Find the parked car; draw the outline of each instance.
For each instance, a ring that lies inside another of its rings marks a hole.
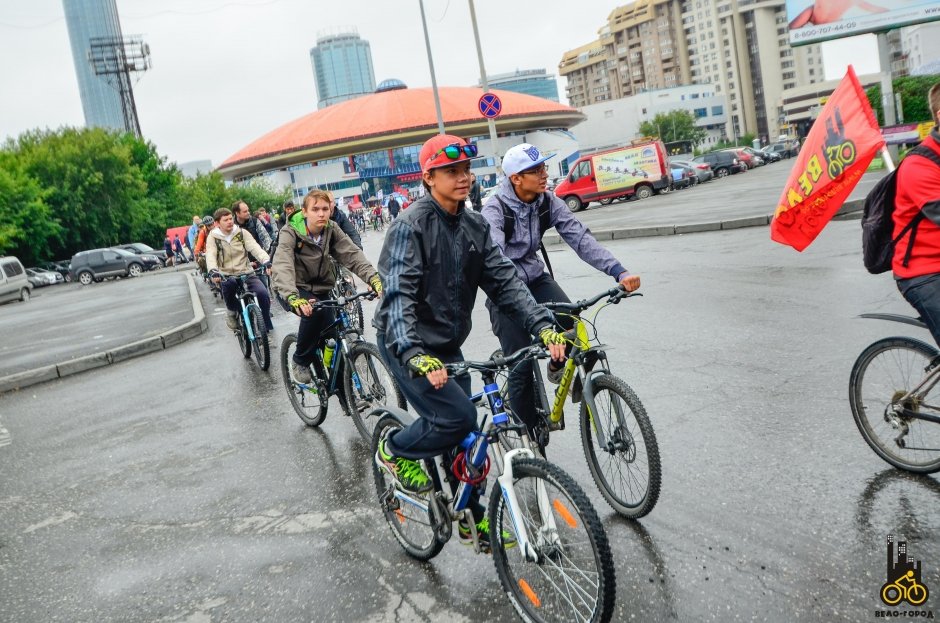
[[[60,273],[40,268],[26,268],[27,280],[32,284],[34,288],[41,287],[58,283],[62,283],[64,279]]]
[[[164,250],[158,251],[143,243],[129,243],[120,245],[111,248],[120,249],[138,255],[143,262],[145,270],[155,270],[165,266],[166,254]]]
[[[736,154],[728,151],[712,151],[693,158],[693,163],[705,163],[709,164],[714,173],[715,177],[722,178],[732,174],[741,172],[746,170],[746,166],[738,158]]]
[[[779,162],[782,158],[780,153],[768,150],[768,146],[766,146],[760,150],[759,150],[766,162],[770,163]]]
[[[745,154],[749,155],[753,158],[755,162],[755,166],[763,166],[766,162],[763,152],[757,150],[752,147],[743,147],[739,149],[741,149]]]
[[[69,282],[71,281],[71,277],[69,265],[69,261],[58,261],[54,262],[46,262],[39,265],[39,268],[50,271],[58,272],[63,277],[64,281]]]
[[[789,142],[780,142],[769,145],[763,149],[769,151],[779,154],[783,158],[789,158],[795,156],[799,151],[799,144],[796,140]]]
[[[753,169],[764,163],[759,158],[753,155],[744,148],[738,148],[731,148],[724,150],[736,155],[740,162],[744,163],[747,170]]]
[[[693,168],[672,162],[670,162],[670,171],[672,179],[671,186],[663,188],[658,191],[659,194],[665,194],[673,190],[678,190],[691,187],[697,178]]]
[[[6,301],[15,300],[28,301],[31,295],[33,287],[29,280],[26,272],[23,266],[17,258],[12,256],[0,257],[0,301]]]
[[[144,270],[144,264],[140,257],[123,249],[103,248],[76,253],[70,262],[73,279],[87,286],[94,281],[99,282],[108,277],[139,276]]]
[[[670,164],[676,164],[692,168],[696,175],[693,181],[693,185],[703,182],[710,181],[714,176],[711,165],[706,162],[694,162],[693,160],[675,159],[670,159]]]

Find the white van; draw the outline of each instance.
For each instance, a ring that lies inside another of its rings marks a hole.
[[[24,267],[16,257],[9,256],[7,257],[0,257],[0,302],[15,300],[28,301],[30,297],[32,289],[32,285],[28,280]]]

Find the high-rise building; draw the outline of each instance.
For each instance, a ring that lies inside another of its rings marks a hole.
[[[792,48],[789,44],[785,0],[682,0],[682,16],[693,82],[714,84],[716,93],[726,95],[729,105],[726,134],[730,140],[750,132],[765,142],[790,131],[783,108],[784,95],[788,90],[824,81],[825,77],[819,44]]]
[[[557,83],[554,75],[548,75],[546,69],[535,69],[531,70],[518,70],[508,73],[487,76],[488,87],[531,95],[557,102],[559,101]],[[477,87],[482,87],[482,83],[478,83]]]
[[[631,96],[646,91],[690,84],[689,61],[681,17],[682,0],[638,0],[631,4],[614,9],[609,15],[607,23],[599,31],[600,39],[565,53],[559,65],[559,74],[567,78],[566,94],[572,106],[579,107],[608,100]]]
[[[895,78],[910,74],[921,75],[937,72],[937,59],[940,59],[940,22],[931,22],[910,26],[889,32],[889,45],[891,49],[892,69],[892,76]],[[897,42],[896,47],[891,45],[892,41],[891,35],[896,35]]]
[[[125,124],[120,93],[108,83],[104,76],[97,76],[89,59],[90,39],[98,37],[120,38],[122,34],[115,0],[63,0],[66,20],[86,125],[121,130],[125,130]]]
[[[318,96],[318,108],[324,108],[333,104],[375,92],[375,81],[369,41],[360,38],[357,32],[352,31],[323,35],[317,38],[317,45],[310,50],[310,54]]]

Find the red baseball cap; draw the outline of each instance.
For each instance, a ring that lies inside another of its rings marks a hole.
[[[419,161],[421,165],[422,172],[450,165],[458,162],[474,160],[477,156],[477,148],[476,144],[469,143],[464,139],[453,135],[441,134],[433,137],[424,143],[419,153]]]

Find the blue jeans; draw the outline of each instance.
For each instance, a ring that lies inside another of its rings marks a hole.
[[[420,417],[407,427],[398,431],[387,440],[386,449],[390,454],[413,460],[431,458],[449,451],[459,444],[469,433],[477,428],[477,409],[469,399],[471,390],[469,377],[463,375],[458,381],[451,376],[441,389],[435,389],[425,377],[412,378],[408,369],[394,356],[387,352],[384,340],[386,335],[379,333],[377,337],[377,343],[381,356],[390,369],[407,401]],[[446,356],[438,353],[432,354],[446,363],[451,363],[463,360],[462,352],[458,351]]]
[[[270,314],[270,298],[267,289],[258,277],[253,275],[247,279],[246,286],[256,297],[263,316],[266,327],[269,330],[273,329]],[[221,290],[227,309],[234,312],[239,313],[241,309],[237,299],[236,292],[237,279],[232,278],[223,278],[221,285]]]
[[[920,315],[921,319],[927,326],[935,342],[940,346],[940,272],[906,279],[897,279],[897,286],[902,295],[914,308]]]

